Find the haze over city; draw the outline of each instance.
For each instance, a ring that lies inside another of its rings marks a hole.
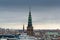
[[[23,23],[25,25],[25,29],[26,29],[28,22],[29,6],[30,3],[31,7],[31,11],[32,17],[33,22],[32,20],[34,29],[60,29],[60,0],[0,0],[0,28],[4,28],[17,29],[22,29],[23,27]]]

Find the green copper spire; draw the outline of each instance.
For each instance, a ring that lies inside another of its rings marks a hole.
[[[32,20],[31,13],[31,9],[29,7],[29,12],[28,23],[28,27],[32,27]]]

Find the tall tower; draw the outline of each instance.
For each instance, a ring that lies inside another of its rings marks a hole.
[[[33,36],[33,31],[32,20],[31,13],[31,9],[29,7],[29,13],[28,22],[27,31],[27,35]]]
[[[24,24],[23,26],[23,33],[24,31]]]

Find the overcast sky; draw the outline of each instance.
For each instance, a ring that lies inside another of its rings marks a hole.
[[[0,27],[3,28],[8,28],[12,29],[10,28],[17,29],[22,29],[24,23],[26,29],[28,21],[29,9],[29,5],[31,5],[31,10],[33,21],[33,25],[34,29],[59,29],[60,27],[60,0],[0,0]]]

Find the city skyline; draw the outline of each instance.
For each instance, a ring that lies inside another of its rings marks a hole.
[[[25,25],[25,29],[26,29],[28,22],[29,6],[29,2],[30,4],[31,6],[32,20],[32,21],[34,29],[60,29],[60,0],[4,0],[0,0],[0,28],[4,28],[17,29],[22,29],[23,27],[23,23]],[[30,2],[28,1],[32,1]]]

